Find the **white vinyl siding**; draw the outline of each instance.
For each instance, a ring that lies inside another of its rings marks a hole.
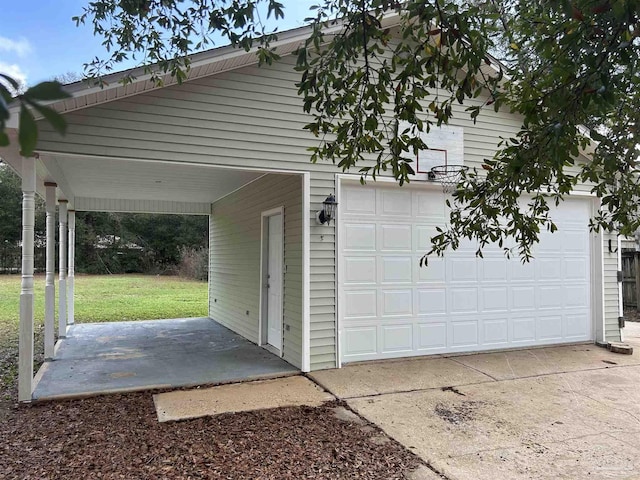
[[[301,127],[313,119],[302,112],[302,103],[295,86],[300,74],[293,70],[294,57],[285,57],[270,67],[249,66],[80,110],[65,114],[68,124],[67,134],[63,137],[54,132],[46,123],[40,122],[39,150],[46,151],[137,159],[189,162],[248,168],[311,171],[311,219],[329,193],[335,193],[335,175],[340,172],[334,164],[326,162],[310,164],[308,147],[316,145],[319,141]],[[312,218],[310,236],[310,330],[311,370],[336,367],[335,233],[334,226],[318,226]],[[482,111],[475,125],[464,110],[470,105],[482,102],[481,98],[468,101],[465,105],[455,105],[451,124],[464,128],[465,163],[470,166],[479,165],[484,159],[492,156],[500,139],[515,134],[520,126],[519,118],[505,112],[496,113],[490,108]],[[617,304],[610,304],[612,297],[606,293],[617,287],[605,253],[606,310],[617,309]],[[607,330],[613,335],[617,328],[617,317],[606,315]]]
[[[617,241],[617,235],[608,233],[604,235],[603,269],[604,281],[604,305],[605,327],[605,341],[621,341],[620,329],[618,324],[619,310],[619,299],[617,278],[618,264],[617,250],[618,246]],[[609,239],[611,242],[611,253],[609,250]]]
[[[261,227],[261,212],[284,206],[284,284],[283,305],[284,317],[283,340],[283,359],[301,369],[302,351],[302,183],[300,175],[283,175],[269,174],[255,181],[213,204],[210,220],[209,315],[213,319],[258,344],[260,291]]]

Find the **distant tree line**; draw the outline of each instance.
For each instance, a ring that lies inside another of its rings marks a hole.
[[[206,278],[208,231],[207,218],[203,216],[140,214],[94,212],[76,212],[76,272],[97,274],[136,273],[170,274],[179,273],[202,279]],[[0,272],[11,273],[20,269],[21,209],[22,196],[20,179],[9,167],[0,160]],[[36,271],[44,271],[45,225],[45,203],[39,197],[36,202]]]

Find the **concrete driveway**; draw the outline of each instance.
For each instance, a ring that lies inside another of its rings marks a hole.
[[[338,397],[345,400],[358,413],[379,426],[389,435],[414,452],[446,478],[451,479],[640,479],[640,324],[628,323],[625,340],[635,346],[633,356],[614,354],[592,345],[554,347],[504,353],[482,354],[444,358],[418,359],[361,364],[311,374],[314,380]]]

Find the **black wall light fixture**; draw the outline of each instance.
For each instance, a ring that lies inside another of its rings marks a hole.
[[[335,220],[336,207],[338,204],[333,194],[329,194],[329,196],[324,200],[322,209],[316,213],[316,219],[319,224],[330,224],[331,220]]]

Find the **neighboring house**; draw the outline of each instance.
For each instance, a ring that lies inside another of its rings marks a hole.
[[[209,316],[252,341],[265,346],[302,371],[339,367],[346,362],[424,355],[484,351],[577,342],[620,341],[617,241],[615,235],[589,232],[588,221],[599,203],[583,186],[552,213],[560,229],[554,235],[544,232],[530,264],[506,258],[499,248],[490,248],[478,259],[473,244],[429,261],[428,268],[417,265],[436,227],[447,221],[443,188],[423,175],[402,188],[389,178],[360,185],[358,172],[343,175],[334,164],[310,163],[307,149],[318,141],[302,128],[309,121],[297,92],[293,55],[269,66],[257,67],[255,54],[224,47],[194,55],[188,82],[158,88],[143,75],[127,86],[118,84],[118,74],[110,77],[104,90],[74,83],[69,89],[74,97],[54,104],[69,122],[66,136],[60,136],[41,120],[36,162],[36,190],[45,196],[45,181],[56,190],[57,198],[67,200],[70,210],[197,214],[210,214]],[[518,116],[486,109],[473,124],[464,108],[458,105],[450,126],[433,138],[449,156],[472,168],[493,155],[500,138],[517,132],[521,124]],[[334,194],[338,203],[336,222],[320,225],[315,218],[327,195]],[[294,51],[308,32],[303,28],[280,35],[279,52]],[[0,153],[20,173],[24,166],[16,142]]]

